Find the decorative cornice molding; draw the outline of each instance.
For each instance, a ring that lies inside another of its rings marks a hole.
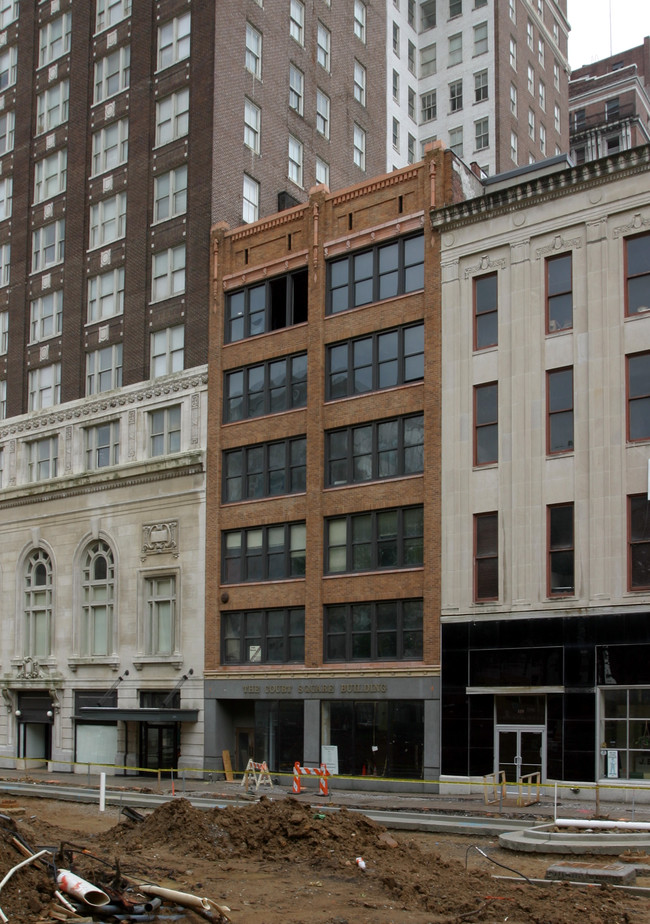
[[[643,218],[640,212],[634,214],[632,221],[625,225],[614,228],[613,232],[613,236],[615,239],[623,235],[637,231],[641,231],[649,226],[650,226],[650,217]]]
[[[502,258],[493,261],[488,255],[483,255],[479,263],[466,268],[464,271],[464,278],[467,279],[480,272],[485,272],[492,269],[504,269],[506,265],[506,260]]]
[[[308,250],[304,249],[289,256],[272,261],[260,266],[249,268],[243,271],[225,276],[223,280],[223,290],[227,291],[257,282],[270,277],[291,271],[308,264]]]
[[[537,260],[550,254],[564,250],[576,250],[581,248],[583,242],[581,238],[564,239],[561,234],[557,234],[550,245],[535,249],[535,259]]]
[[[261,220],[242,227],[232,232],[227,235],[231,241],[236,241],[285,224],[292,222],[301,217],[301,213],[308,209],[308,204],[304,203],[279,213],[271,218],[265,220]]]
[[[331,197],[330,202],[334,205],[338,205],[355,199],[373,192],[417,178],[419,172],[417,167],[392,172],[381,177],[358,185],[352,188],[336,194]]]
[[[419,230],[424,227],[425,219],[424,210],[407,216],[401,216],[395,220],[342,237],[325,243],[323,249],[325,257],[331,257],[350,250],[359,248],[403,234]]]

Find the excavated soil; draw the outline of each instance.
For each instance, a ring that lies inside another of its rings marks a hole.
[[[650,924],[650,900],[604,887],[577,888],[565,884],[542,889],[522,880],[515,883],[495,879],[492,874],[510,875],[475,853],[465,869],[467,848],[475,844],[491,856],[505,856],[489,838],[445,838],[439,835],[406,835],[387,832],[382,826],[352,811],[323,812],[294,798],[262,798],[258,803],[203,811],[180,797],[161,806],[139,823],[127,820],[114,809],[100,816],[97,807],[21,798],[26,814],[4,822],[0,839],[0,878],[22,858],[10,840],[17,835],[34,851],[45,846],[56,848],[59,867],[64,864],[100,888],[133,886],[146,881],[207,897],[229,906],[232,924],[463,924],[467,922],[531,924]],[[47,869],[30,865],[18,871],[0,891],[0,907],[11,924],[50,924],[58,919],[52,913],[53,880]],[[544,867],[558,858],[532,858],[511,853],[502,862],[531,877],[544,875]],[[191,912],[180,918],[181,924],[200,921]],[[367,869],[357,867],[356,857],[363,857]]]

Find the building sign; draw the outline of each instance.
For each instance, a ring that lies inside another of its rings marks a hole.
[[[388,693],[388,685],[383,682],[347,682],[341,681],[337,682],[261,683],[242,684],[242,696],[258,696],[262,695],[311,697],[349,695],[380,695]]]

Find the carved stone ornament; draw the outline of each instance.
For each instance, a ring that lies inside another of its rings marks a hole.
[[[178,546],[178,520],[171,520],[150,524],[143,524],[143,531],[142,557],[164,553],[171,553],[174,557],[178,557],[179,553]]]
[[[549,245],[536,249],[535,254],[535,259],[538,260],[541,258],[563,250],[576,250],[582,248],[582,239],[578,238],[566,239],[557,234]]]
[[[475,265],[467,267],[464,272],[464,278],[467,279],[478,273],[493,269],[504,269],[506,265],[505,259],[501,258],[502,259],[493,260],[486,255],[483,255],[479,263]]]
[[[46,678],[47,674],[38,661],[30,657],[26,657],[17,667],[17,679],[41,679]]]

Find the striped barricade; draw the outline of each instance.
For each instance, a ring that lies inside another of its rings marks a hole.
[[[250,758],[245,770],[242,778],[241,785],[248,791],[250,783],[248,778],[252,777],[252,781],[255,785],[256,792],[261,785],[267,785],[272,788],[273,784],[270,775],[266,762],[256,763]]]
[[[328,783],[327,778],[331,775],[325,764],[321,763],[320,768],[310,768],[302,766],[297,761],[294,765],[294,769],[292,791],[295,795],[302,792],[301,781],[301,776],[306,775],[315,776],[319,778],[319,795],[328,796]]]

